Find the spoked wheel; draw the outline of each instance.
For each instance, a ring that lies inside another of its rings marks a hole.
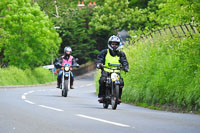
[[[65,80],[64,83],[64,89],[62,91],[62,95],[65,97],[67,97],[68,93],[68,88],[69,90],[68,85],[68,80]]]
[[[118,102],[119,98],[119,85],[115,85],[115,87],[113,91],[113,94],[111,100],[112,109],[115,110],[117,107]]]

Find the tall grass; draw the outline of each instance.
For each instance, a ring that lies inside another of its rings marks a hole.
[[[48,70],[41,67],[33,69],[34,70],[29,69],[23,70],[12,66],[8,68],[0,68],[0,86],[15,85],[25,85],[40,84],[49,82],[54,81],[55,81],[55,78],[53,78],[52,73]]]
[[[200,109],[200,36],[195,34],[194,39],[186,38],[180,40],[175,38],[167,37],[168,36],[160,37],[155,40],[148,40],[138,43],[134,46],[130,46],[127,48],[125,50],[128,60],[130,64],[130,70],[129,74],[123,75],[125,82],[125,86],[123,91],[122,100],[131,103],[138,103],[152,105],[167,105],[174,106],[178,108],[189,110],[196,110]]]
[[[98,96],[99,90],[99,81],[101,74],[101,70],[98,69],[97,72],[94,77],[95,82],[96,86],[96,93]]]

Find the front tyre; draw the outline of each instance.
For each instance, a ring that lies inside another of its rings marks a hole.
[[[117,107],[118,102],[119,98],[119,85],[115,85],[115,88],[113,88],[113,94],[111,100],[112,109],[115,110]]]
[[[64,88],[62,92],[62,95],[65,97],[67,97],[69,88],[68,87],[68,80],[64,80]]]

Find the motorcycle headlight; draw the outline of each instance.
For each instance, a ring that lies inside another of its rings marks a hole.
[[[70,69],[70,67],[66,66],[65,67],[65,71],[69,71]]]
[[[112,73],[111,76],[112,81],[120,80],[119,79],[119,75],[116,73]]]

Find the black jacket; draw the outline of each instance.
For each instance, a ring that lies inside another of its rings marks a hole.
[[[109,51],[111,55],[112,56],[116,56],[120,57],[120,61],[118,61],[122,64],[123,68],[125,68],[129,69],[129,65],[125,54],[123,51],[115,51],[117,52],[111,51],[109,48]],[[105,65],[105,58],[107,54],[107,49],[105,49],[101,51],[97,56],[97,64],[101,63]]]

